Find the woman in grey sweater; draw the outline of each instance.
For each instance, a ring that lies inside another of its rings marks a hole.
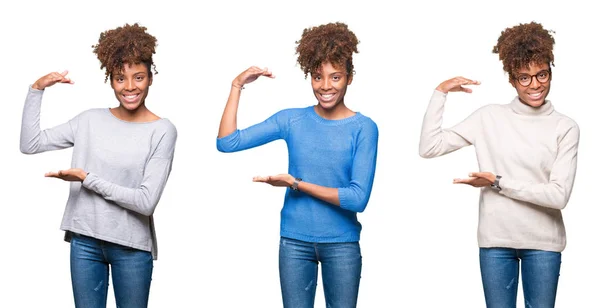
[[[108,287],[109,264],[112,272],[116,303],[118,307],[147,307],[153,264],[157,256],[157,246],[153,220],[153,214],[170,174],[177,135],[176,127],[168,120],[159,117],[146,108],[145,102],[155,71],[152,56],[155,52],[156,38],[146,32],[145,26],[127,25],[103,32],[93,50],[99,59],[119,103],[119,107],[91,109],[83,112],[66,123],[42,131],[39,124],[42,96],[47,88],[57,83],[73,84],[66,71],[61,73],[54,72],[40,78],[29,88],[23,112],[20,145],[21,153],[32,154],[73,147],[71,169],[47,173],[46,177],[53,177],[70,182],[70,192],[61,226],[65,233],[65,239],[71,243],[71,274],[75,305],[79,307],[105,307]]]

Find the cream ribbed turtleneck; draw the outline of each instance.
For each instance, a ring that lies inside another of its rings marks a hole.
[[[573,120],[556,111],[548,99],[542,107],[534,108],[523,103],[516,97],[510,104],[500,105],[488,105],[480,108],[460,123],[448,129],[441,129],[446,94],[436,90],[433,94],[423,121],[419,152],[422,157],[430,158],[440,156],[472,144],[475,148],[480,171],[503,176],[500,181],[501,192],[487,187],[481,189],[479,216],[478,239],[479,247],[505,247],[519,249],[536,249],[552,251],[562,251],[566,244],[565,230],[561,212],[568,202],[572,189],[576,171],[579,128]]]

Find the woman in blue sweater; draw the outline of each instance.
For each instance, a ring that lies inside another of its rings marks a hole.
[[[279,268],[284,307],[313,307],[318,273],[318,263],[321,263],[325,296],[328,307],[356,307],[362,263],[359,243],[361,227],[356,215],[366,208],[373,184],[377,154],[378,128],[374,121],[362,114],[349,109],[344,102],[347,87],[353,80],[352,56],[357,50],[358,38],[342,23],[332,23],[305,29],[297,45],[298,63],[307,77],[310,73],[312,89],[317,101],[316,105],[306,107],[281,110],[262,122],[242,130],[237,129],[236,119],[240,95],[245,85],[262,76],[274,78],[268,69],[250,67],[233,80],[228,100],[220,124],[217,142],[218,151],[235,152],[259,146],[278,139],[285,139],[289,154],[289,173],[262,177],[254,177],[254,181],[287,188],[281,214]]]

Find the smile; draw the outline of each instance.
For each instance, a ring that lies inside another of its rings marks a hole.
[[[132,94],[130,95],[122,95],[122,96],[126,102],[131,103],[136,101],[140,94]]]
[[[322,100],[322,101],[326,102],[330,102],[331,101],[335,98],[336,94],[334,93],[330,93],[332,94],[319,94]]]
[[[543,91],[535,93],[528,93],[528,96],[533,99],[538,99],[542,97]]]

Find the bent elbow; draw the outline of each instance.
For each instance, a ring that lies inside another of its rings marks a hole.
[[[423,145],[420,145],[419,148],[419,153],[420,157],[428,159],[428,158],[432,158],[436,156],[435,153],[431,147],[427,147]]]
[[[364,212],[367,206],[369,198],[367,197],[357,197],[356,199],[343,206],[343,208],[353,212],[360,213]]]
[[[35,148],[31,146],[28,146],[24,144],[20,144],[20,152],[23,154],[35,154],[37,152]]]

